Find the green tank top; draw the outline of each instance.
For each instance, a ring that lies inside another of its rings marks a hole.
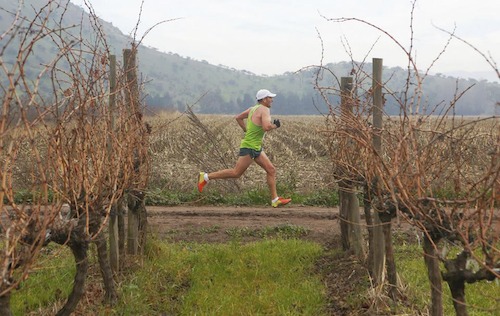
[[[253,149],[259,151],[262,149],[262,142],[265,132],[262,127],[257,125],[252,122],[252,116],[256,109],[263,105],[258,104],[253,106],[249,113],[246,124],[246,131],[245,136],[241,142],[240,148],[248,148]]]

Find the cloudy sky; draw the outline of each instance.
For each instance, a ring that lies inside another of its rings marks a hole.
[[[355,60],[383,58],[384,65],[407,67],[407,58],[403,50],[384,34],[365,24],[353,21],[338,23],[330,20],[338,18],[355,18],[364,20],[385,30],[405,48],[409,50],[411,37],[410,20],[412,0],[381,0],[377,1],[361,0],[342,1],[328,0],[164,0],[144,0],[138,36],[142,36],[147,29],[164,20],[169,21],[155,27],[146,37],[143,43],[161,51],[176,53],[182,56],[259,74],[273,75],[323,63],[349,61],[351,56]],[[450,36],[437,28],[451,31],[500,63],[500,0],[469,1],[461,0],[416,0],[413,21],[413,51],[419,70],[426,70],[443,49]],[[434,65],[431,72],[493,80],[496,76],[492,69],[478,53],[456,40],[452,40],[446,51]],[[84,1],[91,4],[97,15],[117,27],[126,34],[130,34],[137,23],[142,0],[71,0],[75,4],[84,6]]]

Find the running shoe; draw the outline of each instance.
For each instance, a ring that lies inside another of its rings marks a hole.
[[[280,206],[283,206],[289,203],[290,201],[291,203],[291,199],[287,199],[280,197],[279,197],[277,201],[272,203],[272,207],[276,208]]]
[[[198,190],[200,193],[202,192],[204,187],[207,183],[207,182],[204,178],[204,174],[205,174],[204,172],[200,172],[199,174],[198,181]]]

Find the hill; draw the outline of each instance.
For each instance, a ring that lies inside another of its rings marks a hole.
[[[140,72],[145,83],[144,92],[146,102],[151,109],[171,109],[184,110],[187,105],[192,105],[197,112],[206,113],[237,113],[253,104],[255,91],[264,87],[278,93],[273,114],[313,114],[326,113],[328,109],[315,87],[318,68],[309,68],[298,71],[292,70],[281,75],[271,76],[259,76],[244,70],[230,69],[221,65],[212,65],[207,62],[182,57],[175,53],[164,53],[150,47],[140,46],[138,55]],[[423,88],[424,94],[422,100],[431,110],[436,105],[444,106],[452,100],[456,91],[462,91],[472,86],[456,105],[456,113],[463,115],[491,115],[498,111],[496,104],[500,99],[500,84],[470,79],[460,79],[439,75],[427,76]],[[85,37],[88,42],[92,40],[93,29],[89,16],[84,9],[64,0],[53,0],[52,5],[61,4],[55,11],[53,21],[58,21],[77,37]],[[337,88],[340,77],[350,75],[354,69],[358,79],[364,79],[357,92],[361,95],[369,89],[371,82],[365,73],[371,73],[371,63],[362,64],[344,61],[325,65],[319,82],[321,86],[333,87],[331,95]],[[108,22],[100,20],[101,27],[111,52],[120,60],[122,49],[129,47],[134,40]],[[36,56],[29,61],[27,75],[34,78],[39,74],[44,64],[55,57],[58,48],[52,42],[43,40],[36,47]],[[384,79],[387,88],[400,98],[404,95],[404,89],[408,79],[408,70],[398,67],[384,69]],[[12,23],[18,4],[10,0],[0,0],[0,27],[6,31]],[[27,23],[33,19],[35,11],[48,2],[33,0],[24,0],[21,11]],[[17,52],[15,43],[11,43],[6,47],[7,42],[5,37],[0,40],[3,61],[7,64],[15,62]],[[392,115],[399,114],[400,105],[394,98],[386,96],[386,111]],[[41,88],[50,91],[51,84],[48,78],[42,83]],[[412,98],[412,86],[405,98]],[[331,102],[338,102],[338,98],[332,96]]]

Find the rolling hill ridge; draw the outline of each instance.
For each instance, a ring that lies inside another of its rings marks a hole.
[[[315,87],[315,81],[318,75],[318,68],[309,68],[299,71],[292,70],[281,75],[271,76],[259,76],[249,72],[215,65],[170,53],[161,52],[154,48],[141,45],[138,52],[138,62],[141,79],[145,82],[144,91],[145,101],[152,111],[167,109],[184,110],[186,106],[192,106],[196,112],[234,114],[254,104],[255,91],[265,87],[277,93],[273,114],[318,114],[328,112],[328,108]],[[462,115],[493,115],[500,111],[498,104],[500,97],[500,84],[483,80],[463,79],[440,75],[429,76],[425,80],[423,87],[423,101],[431,108],[440,104],[444,106],[452,100],[456,91],[461,91],[473,86],[456,104],[456,113]],[[330,71],[322,73],[321,86],[332,87],[331,102],[339,102],[333,93],[341,76],[349,76],[356,68],[357,79],[366,78],[358,88],[360,96],[369,89],[371,82],[366,74],[371,73],[371,63],[362,64],[349,61],[342,61],[321,65]],[[65,0],[54,0],[61,7],[54,11],[54,20],[59,20],[71,32],[73,27],[75,37],[83,36],[92,41],[92,27],[91,20],[86,10]],[[110,51],[120,60],[123,49],[130,47],[134,39],[124,34],[111,23],[99,20]],[[385,67],[384,72],[385,87],[397,97],[402,97],[408,77],[408,70],[398,67],[389,68]],[[57,53],[57,47],[50,43],[41,41],[35,49],[37,54],[28,65],[27,76],[38,76],[43,65]],[[0,0],[0,26],[4,31],[11,25],[19,4],[9,0]],[[27,23],[33,19],[35,11],[48,2],[33,0],[24,0],[21,11]],[[6,64],[15,62],[16,46],[10,43],[7,48],[5,39],[0,41],[0,46],[5,48],[1,57]],[[394,98],[386,97],[386,112],[394,116],[400,112],[400,105]],[[45,83],[48,89],[51,84]]]

